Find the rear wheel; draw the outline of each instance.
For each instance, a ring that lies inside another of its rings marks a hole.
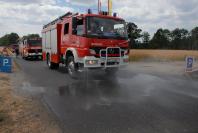
[[[51,62],[51,59],[49,53],[47,56],[47,63],[46,61],[48,68],[53,69],[58,69],[59,68],[59,64]]]

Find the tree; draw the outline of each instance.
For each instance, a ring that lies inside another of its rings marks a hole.
[[[29,34],[27,35],[22,37],[23,39],[34,38],[39,38],[41,36],[38,34]]]
[[[156,33],[154,35],[150,43],[151,47],[152,48],[157,49],[161,48],[159,49],[166,49],[170,48],[170,31],[168,29],[164,29],[160,28],[161,29],[158,29]]]
[[[188,30],[184,29],[181,29],[177,28],[171,32],[172,44],[172,48],[175,49],[185,49],[189,46],[187,46],[188,44],[187,43],[189,35],[189,34]]]
[[[133,48],[138,48],[137,39],[141,37],[141,34],[142,30],[138,28],[139,27],[135,24],[130,22],[127,24],[127,28],[128,36],[130,40],[130,47]]]
[[[12,44],[17,44],[19,39],[19,38],[18,34],[14,33],[11,33],[8,37],[9,43]]]
[[[19,38],[18,34],[14,33],[10,33],[12,34],[7,34],[0,38],[0,45],[5,46],[13,44],[17,44],[19,39]]]
[[[191,49],[194,50],[196,50],[194,49],[198,50],[198,27],[194,27],[196,28],[192,29],[191,34]]]
[[[8,35],[6,35],[0,38],[0,46],[7,45],[8,45],[9,41],[8,43]]]
[[[145,49],[146,47],[146,49],[149,48],[150,34],[147,32],[143,32],[142,37],[142,44],[144,45],[141,47]]]

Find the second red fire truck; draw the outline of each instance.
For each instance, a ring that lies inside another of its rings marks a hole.
[[[117,70],[121,66],[127,65],[129,60],[129,47],[126,28],[126,24],[124,20],[115,15],[111,16],[106,12],[102,12],[98,14],[92,14],[90,9],[87,14],[74,14],[69,12],[48,24],[43,27],[42,35],[43,58],[47,64],[50,69],[54,69],[58,68],[60,63],[65,64],[67,70],[70,76],[74,77],[76,73],[77,73],[85,68],[102,68],[109,72],[113,72]]]
[[[37,37],[33,37],[35,38],[31,38],[21,39],[21,40],[19,44],[19,52],[23,59],[42,59],[42,40],[39,36],[39,38]]]

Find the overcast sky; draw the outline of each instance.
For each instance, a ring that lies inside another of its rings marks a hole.
[[[0,0],[0,37],[8,33],[15,32],[22,36],[31,33],[41,33],[42,28],[43,24],[45,24],[68,11],[84,13],[89,7],[97,11],[97,0]],[[143,31],[147,31],[152,34],[159,28],[164,28],[173,29],[178,27],[183,28],[190,30],[196,26],[198,26],[198,0],[113,0],[113,10],[118,13],[120,17],[124,18],[126,21],[130,21],[136,23]],[[103,8],[105,11],[107,4],[107,0],[103,0]]]

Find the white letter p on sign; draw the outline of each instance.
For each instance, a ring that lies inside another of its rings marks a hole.
[[[9,63],[9,60],[8,59],[4,59],[3,62],[3,66],[4,66]]]

